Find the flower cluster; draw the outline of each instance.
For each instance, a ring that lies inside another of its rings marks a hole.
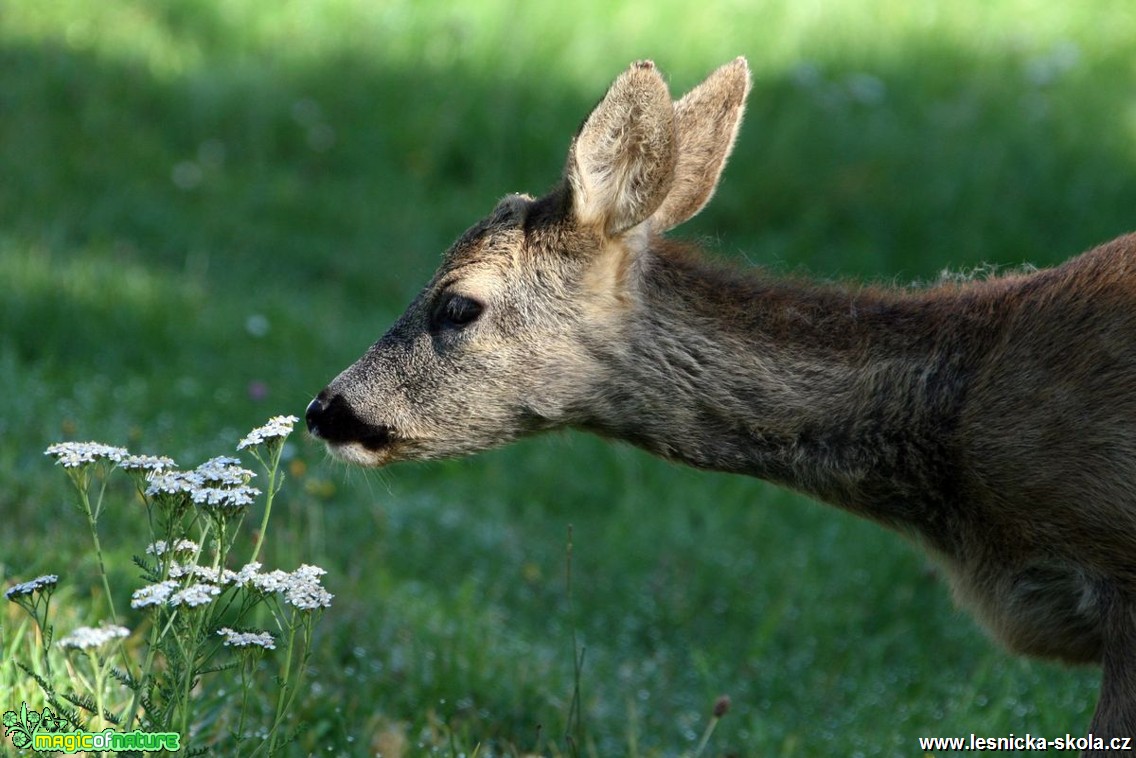
[[[203,583],[198,583],[191,585],[172,594],[169,599],[169,605],[174,606],[184,605],[191,608],[195,608],[212,602],[221,592],[221,588],[213,584]]]
[[[238,571],[174,562],[168,568],[169,579],[143,587],[132,594],[131,606],[136,609],[166,605],[195,607],[209,603],[229,586],[242,588],[250,585],[262,595],[281,594],[286,603],[300,610],[306,611],[329,607],[334,596],[321,586],[320,579],[327,571],[317,566],[304,564],[291,573],[279,570],[260,574],[261,563],[248,563]],[[181,580],[196,580],[195,584],[182,588]]]
[[[166,471],[173,468],[176,464],[172,458],[162,456],[140,455],[128,454],[118,462],[119,467],[125,470],[147,473]]]
[[[201,485],[194,472],[168,470],[154,473],[148,476],[149,484],[144,492],[146,496],[152,498],[164,495],[173,496],[192,493],[195,487]]]
[[[197,542],[187,539],[181,539],[172,546],[170,546],[162,539],[148,545],[145,551],[148,555],[162,556],[167,552],[183,552],[196,553],[201,549]]]
[[[222,511],[235,511],[252,505],[261,492],[256,488],[243,485],[231,488],[211,487],[197,488],[191,492],[191,498],[195,504]]]
[[[78,468],[102,460],[117,464],[130,455],[126,449],[95,442],[62,442],[50,446],[45,450],[45,454],[55,457],[58,463],[65,468]]]
[[[248,486],[248,482],[257,474],[240,466],[240,460],[222,456],[208,460],[191,471],[159,469],[148,475],[149,482],[144,494],[152,499],[164,496],[175,498],[175,502],[186,503],[183,496],[190,501],[215,513],[232,515],[252,505],[261,493],[257,488]]]
[[[218,456],[199,465],[193,472],[199,477],[202,485],[215,487],[220,486],[232,487],[244,485],[257,474],[242,467],[239,459],[223,456]]]
[[[222,572],[221,581],[225,584],[232,584],[239,587],[244,587],[249,584],[258,573],[261,567],[260,562],[253,562],[246,565],[236,572],[226,569]]]
[[[284,598],[286,602],[301,610],[312,610],[329,607],[334,596],[323,588],[320,584],[320,577],[328,572],[317,566],[303,564],[290,575],[288,585],[284,591]]]
[[[311,610],[330,607],[334,595],[326,591],[320,584],[320,577],[327,572],[319,567],[305,564],[291,573],[279,571],[253,578],[252,583],[257,589],[266,594],[274,591],[283,595],[285,602],[301,610]]]
[[[133,592],[131,600],[131,606],[136,609],[164,605],[173,593],[179,586],[179,582],[172,580],[166,580],[161,582],[143,587]]]
[[[103,625],[97,628],[91,627],[81,627],[76,629],[70,634],[59,641],[59,645],[64,648],[69,648],[87,650],[100,647],[115,639],[129,637],[130,631],[124,627]]]
[[[251,581],[255,589],[264,594],[279,593],[283,595],[285,602],[301,610],[312,610],[330,607],[334,595],[326,591],[320,584],[320,577],[327,572],[320,567],[305,564],[291,573],[279,570],[254,576]]]
[[[165,730],[197,726],[198,693],[206,691],[199,679],[231,669],[236,657],[245,694],[232,745],[245,745],[252,733],[245,730],[247,695],[266,676],[277,682],[278,697],[271,728],[259,730],[271,755],[288,740],[283,715],[292,702],[308,663],[313,627],[321,610],[330,606],[334,596],[321,586],[324,569],[306,564],[293,571],[262,572],[259,558],[274,500],[287,475],[279,469],[297,416],[276,416],[241,439],[237,448],[252,456],[263,469],[264,492],[250,485],[257,475],[234,457],[220,456],[183,471],[170,457],[133,454],[123,448],[95,442],[60,442],[44,451],[61,467],[77,492],[77,504],[90,530],[109,619],[96,627],[79,627],[55,643],[68,653],[69,689],[58,692],[59,697],[90,712],[94,720],[128,729],[148,724]],[[149,546],[134,559],[149,584],[137,588],[130,597],[131,613],[147,615],[146,632],[137,633],[137,644],[123,644],[132,631],[119,625],[109,573],[99,535],[98,521],[109,498],[121,490],[111,486],[111,477],[127,477],[144,503]],[[42,666],[22,666],[51,697],[56,695],[50,663],[52,599],[60,577],[50,573],[7,588],[4,596],[27,612],[37,625]],[[263,496],[263,515],[249,561],[236,571],[226,568],[236,554],[243,516]],[[286,653],[272,671],[259,665],[259,656],[286,640]],[[270,632],[242,625],[257,623],[256,618],[271,618],[277,626]],[[15,713],[4,714],[4,726],[10,726]],[[42,724],[54,717],[45,709]]]
[[[240,633],[228,627],[223,627],[216,632],[225,638],[223,644],[229,646],[243,648],[255,646],[270,650],[275,648],[275,642],[271,634],[267,632],[256,633],[252,632]]]
[[[30,595],[41,590],[54,588],[58,581],[59,577],[54,574],[40,576],[30,581],[14,585],[5,592],[5,598],[14,601],[18,598]]]
[[[285,438],[292,432],[294,424],[299,420],[296,416],[277,416],[272,418],[264,425],[253,430],[239,442],[237,449],[242,450],[275,440]]]
[[[193,564],[182,564],[175,561],[170,564],[168,572],[171,579],[179,579],[187,577],[192,577],[202,581],[215,584],[219,581],[220,575],[220,571],[215,568]]]

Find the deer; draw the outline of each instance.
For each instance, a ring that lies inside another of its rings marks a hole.
[[[548,430],[574,428],[639,447],[665,459],[706,470],[749,475],[792,489],[897,531],[927,552],[950,583],[955,601],[1013,653],[1102,668],[1101,687],[1083,755],[1098,755],[1136,735],[1136,234],[1127,234],[1053,267],[907,287],[807,281],[725,263],[663,234],[697,214],[713,196],[738,133],[752,80],[747,61],[742,56],[722,66],[676,102],[653,62],[638,61],[621,73],[572,138],[561,180],[542,197],[510,193],[449,247],[437,272],[384,335],[321,391],[305,410],[307,429],[339,459],[366,467],[471,454]]]

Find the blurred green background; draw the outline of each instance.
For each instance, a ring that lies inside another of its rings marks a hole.
[[[631,59],[654,58],[678,96],[719,64],[744,53],[756,79],[745,124],[716,200],[678,233],[742,264],[835,278],[907,283],[984,265],[1048,265],[1136,227],[1136,4],[1117,2],[838,0],[439,3],[362,0],[51,0],[0,0],[0,515],[0,578],[7,584],[66,566],[93,567],[64,479],[41,451],[59,439],[92,439],[173,456],[186,466],[231,450],[242,434],[276,413],[294,413],[384,330],[431,273],[446,245],[509,191],[542,192],[557,180],[571,133]],[[587,651],[580,679],[585,755],[677,755],[694,748],[719,694],[733,698],[706,755],[915,755],[919,735],[1075,734],[1087,728],[1099,675],[1013,658],[994,647],[952,604],[945,588],[916,550],[892,534],[754,480],[680,470],[623,447],[566,432],[467,460],[360,472],[328,460],[319,446],[296,434],[286,488],[268,540],[268,567],[320,563],[337,601],[322,625],[295,755],[562,754],[571,750],[565,735],[574,686],[572,628]],[[59,631],[87,622],[95,584],[81,571],[64,577]],[[105,536],[129,587],[137,514],[125,500]],[[564,588],[568,524],[573,526],[573,603]],[[21,620],[10,607],[0,614],[9,633]],[[19,675],[3,662],[0,691]]]

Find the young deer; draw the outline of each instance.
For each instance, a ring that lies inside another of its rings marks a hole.
[[[541,431],[571,426],[629,442],[663,457],[705,469],[747,474],[785,485],[893,528],[920,543],[944,565],[957,597],[1006,647],[1030,655],[1103,664],[1103,684],[1090,732],[1099,738],[1136,736],[1136,235],[1120,238],[1050,270],[911,290],[819,285],[726,269],[660,235],[698,213],[710,198],[734,142],[751,82],[746,61],[742,57],[720,68],[676,103],[652,62],[636,62],[616,80],[571,144],[562,182],[542,198],[510,194],[449,249],[438,272],[389,331],[317,396],[305,413],[309,430],[341,458],[365,466],[472,453]]]

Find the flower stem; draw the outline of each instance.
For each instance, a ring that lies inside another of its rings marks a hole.
[[[108,574],[106,569],[98,533],[97,524],[98,511],[101,507],[102,494],[105,490],[105,483],[104,488],[100,493],[99,501],[93,511],[86,487],[79,490],[81,504],[86,518],[95,550],[98,567],[112,622],[117,625],[118,619],[109,583]]]
[[[298,683],[290,682],[292,670],[292,660],[295,649],[297,621],[296,613],[293,613],[289,629],[289,634],[287,650],[283,666],[276,710],[270,730],[268,746],[268,755],[271,756],[275,752],[279,728],[282,723],[287,704],[291,702],[290,691],[295,689]]]
[[[283,481],[277,482],[277,476],[279,463],[284,445],[280,442],[271,446],[269,450],[270,463],[266,464],[257,451],[253,450],[253,454],[265,469],[268,482],[265,507],[260,527],[258,531],[254,549],[248,562],[253,563],[257,560],[265,537],[275,495],[282,485]]]

